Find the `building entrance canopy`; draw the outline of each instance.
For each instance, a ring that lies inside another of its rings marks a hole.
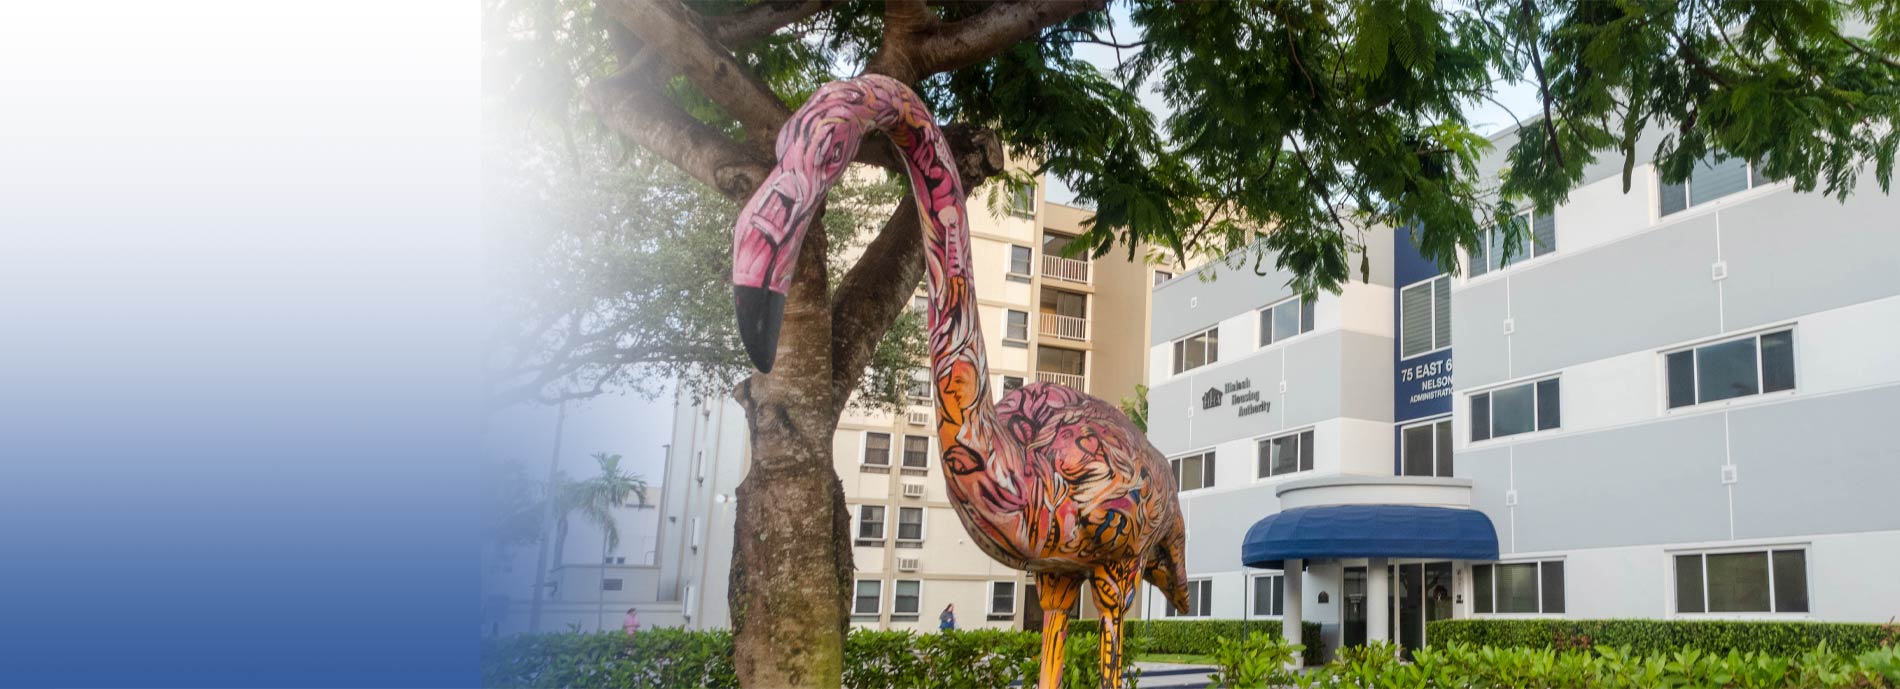
[[[1478,510],[1414,505],[1358,504],[1303,507],[1285,510],[1263,518],[1250,528],[1242,544],[1242,564],[1251,567],[1283,569],[1286,559],[1355,558],[1417,558],[1475,560],[1497,560],[1499,551],[1495,528],[1487,516]]]

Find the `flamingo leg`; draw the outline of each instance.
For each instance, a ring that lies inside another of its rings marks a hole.
[[[1091,579],[1097,607],[1100,613],[1101,632],[1099,654],[1102,675],[1103,689],[1120,689],[1122,682],[1123,655],[1122,650],[1123,633],[1122,622],[1127,611],[1131,608],[1142,570],[1141,562],[1133,559],[1096,565]]]
[[[1066,648],[1067,628],[1070,610],[1076,606],[1084,576],[1068,573],[1040,573],[1036,574],[1040,607],[1043,611],[1042,646],[1038,689],[1060,689]]]

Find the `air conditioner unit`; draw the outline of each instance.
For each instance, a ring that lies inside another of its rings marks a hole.
[[[921,409],[913,408],[906,411],[906,420],[908,424],[919,426],[929,426],[934,418],[929,409]]]
[[[904,483],[902,489],[902,493],[904,497],[915,498],[921,498],[925,496],[926,486],[921,483]]]
[[[898,570],[908,572],[916,571],[919,567],[919,558],[897,558],[897,566]]]

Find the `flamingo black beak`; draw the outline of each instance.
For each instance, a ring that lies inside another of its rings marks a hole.
[[[734,294],[737,325],[741,339],[748,355],[758,370],[763,373],[768,373],[773,369],[784,310],[786,296],[762,286],[758,287],[734,285]]]

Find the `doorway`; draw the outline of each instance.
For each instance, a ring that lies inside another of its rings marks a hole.
[[[1040,599],[1037,584],[1027,584],[1025,591],[1025,596],[1023,612],[1023,627],[1024,631],[1040,632],[1044,625],[1044,615],[1039,603]]]
[[[1344,572],[1342,618],[1342,644],[1347,647],[1364,645],[1367,638],[1367,567],[1345,567]]]
[[[1390,612],[1389,623],[1395,627],[1390,637],[1398,642],[1405,657],[1409,658],[1413,649],[1421,648],[1426,642],[1426,622],[1452,618],[1453,588],[1453,569],[1450,561],[1399,564],[1391,566],[1392,582],[1392,598],[1388,604]]]

